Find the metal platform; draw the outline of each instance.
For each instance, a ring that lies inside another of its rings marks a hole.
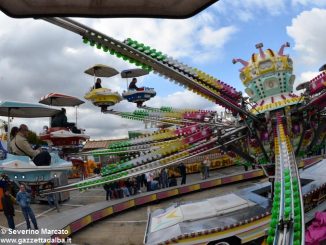
[[[213,176],[207,180],[195,181],[185,185],[162,189],[157,191],[147,192],[126,198],[109,201],[105,201],[97,202],[83,206],[67,210],[44,217],[38,218],[38,224],[40,229],[46,227],[48,231],[55,230],[66,230],[69,234],[61,235],[41,234],[43,230],[40,230],[40,234],[34,235],[10,235],[6,234],[1,237],[4,238],[23,238],[36,239],[41,238],[48,239],[57,237],[60,238],[65,238],[94,222],[122,211],[156,201],[174,197],[189,193],[203,190],[237,182],[250,180],[264,176],[263,171],[259,169],[245,172],[237,172],[233,174],[229,174],[222,176],[217,171],[217,176]],[[323,158],[314,158],[314,160],[310,160],[308,165],[319,161]],[[16,228],[19,230],[25,229],[25,224]],[[226,173],[230,172],[228,167],[225,170]],[[43,244],[41,243],[32,243],[35,244]],[[239,166],[236,170],[239,171]],[[262,199],[261,202],[266,201]]]
[[[38,238],[48,239],[57,237],[60,238],[65,238],[86,226],[96,221],[125,210],[156,201],[189,193],[236,182],[249,180],[265,176],[262,170],[259,169],[245,172],[231,174],[223,176],[213,176],[206,180],[196,181],[185,185],[168,188],[150,192],[146,192],[126,198],[109,201],[104,201],[98,202],[53,214],[45,217],[38,218],[39,234],[15,235],[4,235],[3,238],[11,238],[40,239]],[[69,234],[61,235],[44,234],[41,229],[46,227],[48,231],[55,230],[65,230]],[[25,225],[17,227],[17,229],[21,230],[25,229]],[[34,244],[44,244],[35,242]]]
[[[211,242],[215,243],[227,241],[231,244],[242,244],[265,236],[270,223],[272,203],[268,197],[271,190],[271,185],[268,181],[252,187],[237,191],[231,194],[238,197],[238,200],[229,194],[217,197],[215,203],[224,201],[224,205],[219,205],[217,209],[214,204],[208,204],[212,198],[193,202],[172,205],[163,209],[159,209],[150,213],[144,243],[147,244],[199,244]],[[325,177],[326,160],[313,164],[311,158],[308,163],[310,167],[305,169],[301,174],[301,182],[304,195],[305,213],[305,223],[309,222],[313,218],[315,211],[324,211],[326,203],[324,193],[326,186]],[[183,211],[188,205],[198,207],[191,215],[190,220],[187,213]],[[235,205],[240,202],[247,205],[238,205],[239,209],[233,209],[228,205]],[[230,242],[233,238],[239,240]],[[224,207],[221,213],[221,207]]]

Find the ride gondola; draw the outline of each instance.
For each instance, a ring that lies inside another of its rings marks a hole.
[[[40,134],[40,139],[46,142],[51,146],[57,146],[66,148],[69,147],[77,147],[89,138],[89,136],[81,132],[84,130],[77,130],[77,107],[85,102],[75,97],[57,93],[51,93],[43,97],[42,97],[39,103],[52,106],[72,107],[76,107],[76,124],[74,125],[75,133],[73,129],[66,127],[55,127],[45,128],[44,132]]]
[[[127,84],[128,90],[122,93],[122,97],[130,102],[136,103],[137,107],[141,107],[145,101],[147,101],[156,96],[156,92],[154,88],[142,87],[139,88],[136,86],[131,87],[130,85],[135,82],[137,77],[143,76],[148,74],[148,72],[142,69],[128,69],[130,70],[125,70],[121,72],[121,77],[127,79]],[[132,82],[130,83],[128,87],[128,78],[133,78]]]
[[[55,153],[51,153],[51,163],[47,166],[36,166],[34,162],[27,156],[22,156],[14,155],[8,152],[0,160],[0,171],[5,174],[11,179],[18,181],[22,181],[31,184],[35,184],[46,183],[54,178],[60,178],[66,174],[72,167],[72,163],[62,159]],[[0,116],[8,116],[8,128],[10,128],[10,124],[9,118],[13,117],[28,118],[51,117],[60,111],[40,104],[23,103],[19,102],[5,101],[0,104]]]
[[[121,101],[123,99],[122,98],[118,92],[114,92],[110,89],[106,88],[99,87],[101,88],[95,88],[95,86],[90,89],[90,91],[85,94],[84,98],[92,102],[95,106],[99,106],[102,110],[106,110],[107,106],[112,106]],[[94,77],[94,84],[97,76],[97,78],[104,77],[111,77],[117,75],[119,72],[115,69],[111,67],[103,65],[96,65],[86,70],[85,73]]]

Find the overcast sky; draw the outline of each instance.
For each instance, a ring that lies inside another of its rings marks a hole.
[[[284,1],[280,0],[241,0],[225,1],[221,0],[193,18],[182,20],[128,19],[76,19],[120,41],[130,37],[149,45],[185,63],[198,68],[224,81],[243,92],[244,88],[239,79],[239,66],[231,63],[232,58],[238,57],[248,60],[251,54],[256,51],[255,43],[264,42],[264,47],[276,50],[287,40],[292,46],[284,52],[291,55],[294,61],[296,80],[296,84],[311,78],[316,75],[319,67],[326,62],[326,1],[322,0],[311,1],[305,0]],[[64,93],[82,98],[93,83],[92,77],[84,74],[84,70],[96,64],[104,64],[115,67],[119,71],[133,67],[123,61],[82,43],[80,36],[41,20],[27,19],[12,19],[0,12],[0,100],[9,100],[31,102],[38,102],[41,97],[52,92]],[[128,130],[143,129],[142,123],[119,118],[115,116],[101,114],[100,109],[87,102],[78,110],[78,124],[94,139],[127,137]],[[141,79],[140,85],[156,88],[157,96],[145,105],[157,107],[166,106],[220,110],[217,106],[159,76],[152,74]],[[24,122],[38,133],[49,121],[45,119],[14,119],[13,126]],[[121,93],[126,87],[126,81],[117,76],[103,80],[103,85]],[[137,109],[135,105],[124,101],[113,108],[122,111],[130,111]],[[74,121],[74,109],[68,109],[68,119]]]

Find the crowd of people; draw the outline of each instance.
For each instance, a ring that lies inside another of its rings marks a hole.
[[[1,200],[4,214],[7,220],[8,226],[11,229],[15,229],[15,224],[14,220],[15,212],[14,204],[18,204],[20,206],[21,210],[26,222],[27,228],[27,229],[31,229],[31,222],[33,225],[34,229],[38,230],[38,225],[33,211],[30,205],[31,201],[31,193],[26,190],[26,186],[24,184],[20,184],[19,188],[19,192],[17,193],[16,198],[12,195],[11,194],[9,189],[7,188],[4,189],[4,194]]]
[[[16,204],[20,206],[23,215],[26,222],[27,229],[31,229],[31,222],[33,225],[34,229],[38,229],[37,221],[34,213],[31,207],[31,202],[32,198],[31,189],[27,188],[25,184],[21,183],[19,186],[19,190],[16,195],[13,195],[12,186],[12,184],[8,184],[0,187],[4,190],[2,199],[1,197],[1,202],[4,214],[7,220],[8,226],[11,229],[15,229],[15,224],[14,219],[15,213],[15,209],[14,205]],[[60,212],[57,193],[52,193],[47,195],[47,200],[50,208],[55,208],[59,212]],[[49,182],[44,188],[48,188],[50,189],[54,188],[53,182]]]
[[[176,186],[178,185],[177,176],[167,168],[146,173],[126,180],[123,180],[103,185],[106,192],[106,200],[122,198],[138,194],[145,190],[150,191]],[[26,221],[27,229],[31,229],[31,222],[35,230],[39,228],[33,211],[30,205],[31,201],[31,193],[26,190],[25,184],[19,184],[19,191],[15,198],[8,188],[3,188],[4,194],[1,200],[3,208],[4,214],[7,220],[9,228],[15,229],[15,224],[14,220],[15,212],[14,204],[18,204]],[[40,148],[33,148],[28,139],[29,130],[27,125],[22,124],[18,127],[12,127],[10,134],[10,141],[8,145],[8,151],[12,154],[22,156],[28,156],[34,162],[36,166],[46,166],[51,164],[51,156],[48,151],[44,151]],[[66,127],[71,129],[75,133],[80,133],[73,123],[67,121],[66,111],[63,107],[61,111],[51,118],[51,127]],[[203,180],[209,177],[210,160],[206,157],[200,166],[200,171]],[[185,163],[180,163],[177,167],[179,173],[181,177],[181,185],[186,184],[186,179],[187,175]],[[50,207],[55,207],[59,213],[58,197],[54,194],[48,194],[47,199]],[[142,90],[136,84],[138,79],[134,78],[129,86],[129,90]],[[93,89],[101,88],[101,80],[97,79]],[[54,188],[53,183],[50,183],[43,188],[49,189]],[[48,126],[43,129],[48,132]]]
[[[167,168],[163,168],[163,169],[155,171],[148,172],[142,175],[125,180],[121,180],[117,182],[110,183],[103,186],[106,193],[106,200],[117,199],[131,196],[142,192],[143,191],[154,191],[165,188],[176,186],[178,185],[177,175],[176,177],[175,171],[171,171]],[[200,173],[203,179],[209,178],[209,170],[211,162],[208,158],[204,158],[206,159],[201,163]],[[177,167],[178,172],[181,178],[180,184],[182,185],[186,184],[187,173],[186,170],[186,166],[184,163],[180,163]]]
[[[149,172],[129,179],[111,183],[103,186],[106,193],[106,200],[108,200],[126,197],[140,193],[146,189],[146,191],[153,191],[174,186],[177,186],[177,179],[174,173],[169,173],[168,168],[163,168],[162,170]],[[181,184],[186,184],[186,173],[184,164],[180,164],[182,171],[180,171],[182,178]]]
[[[31,192],[26,190],[25,184],[19,184],[19,191],[15,198],[10,192],[9,185],[1,186],[4,194],[1,200],[5,217],[6,217],[8,223],[8,227],[15,230],[15,224],[14,219],[15,213],[14,204],[18,204],[21,208],[22,213],[25,219],[27,225],[27,229],[31,229],[31,222],[36,230],[38,227],[37,222],[33,211],[30,206],[31,200]],[[45,166],[50,165],[51,161],[51,156],[48,151],[44,151],[40,148],[35,149],[28,141],[29,130],[26,124],[22,124],[18,127],[13,127],[10,132],[10,142],[8,145],[8,152],[15,155],[24,156],[28,156],[34,162],[36,166]],[[50,207],[55,207],[59,213],[58,198],[53,194],[49,194],[47,197]],[[48,188],[53,188],[53,183],[50,182]],[[9,181],[1,181],[5,183]]]
[[[141,193],[145,189],[148,191],[154,191],[160,189],[177,186],[178,182],[175,173],[167,168],[162,168],[164,169],[149,172],[126,180],[123,180],[103,185],[106,192],[106,200],[122,198]],[[37,222],[33,211],[30,206],[31,200],[31,196],[30,192],[26,191],[26,187],[24,184],[20,184],[16,198],[12,195],[8,189],[4,188],[4,194],[2,200],[3,210],[7,220],[9,228],[15,229],[14,217],[15,213],[14,205],[16,202],[20,206],[27,225],[27,229],[31,229],[31,222],[36,230],[38,228]],[[25,156],[29,156],[37,166],[46,165],[50,165],[51,157],[47,151],[43,151],[39,149],[33,149],[27,140],[28,128],[25,124],[21,124],[20,127],[13,127],[11,131],[10,138],[9,150],[12,154]],[[200,166],[200,171],[203,180],[209,177],[209,170],[211,162],[207,156]],[[187,175],[185,163],[180,163],[177,167],[179,174],[181,177],[181,185],[186,184],[186,177]],[[58,199],[56,195],[50,193],[47,197],[50,207],[55,207],[59,213]],[[50,183],[44,188],[53,188]]]

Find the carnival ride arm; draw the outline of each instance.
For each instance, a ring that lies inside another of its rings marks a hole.
[[[232,138],[233,135],[237,135],[247,127],[242,127],[233,130],[220,137],[226,141],[222,144],[218,144],[217,137],[213,137],[209,140],[206,140],[188,149],[180,149],[179,151],[175,152],[164,155],[163,153],[156,156],[147,156],[145,155],[133,160],[132,159],[133,163],[128,163],[128,165],[132,165],[132,168],[125,169],[121,169],[117,172],[109,173],[100,177],[87,180],[75,184],[71,184],[66,186],[58,187],[52,190],[44,190],[42,193],[60,192],[63,191],[87,188],[93,186],[98,186],[107,183],[115,182],[122,179],[125,179],[136,176],[156,170],[157,170],[183,162],[186,160],[222,147],[240,140],[246,136],[244,135],[240,136],[233,139]],[[167,151],[170,152],[171,148],[166,148]]]
[[[268,234],[267,243],[275,245],[298,244],[304,245],[304,214],[302,193],[299,174],[292,146],[283,124],[281,115],[277,113],[277,123],[274,129],[275,159],[275,169],[274,198],[272,206],[272,217]]]
[[[197,93],[205,98],[217,103],[224,107],[248,117],[254,120],[258,121],[258,118],[246,110],[241,108],[239,101],[242,95],[233,88],[217,79],[213,78],[199,70],[187,66],[175,60],[162,56],[162,53],[158,52],[152,52],[153,48],[149,52],[143,51],[133,42],[129,40],[124,43],[107,36],[84,25],[68,18],[44,18],[44,20],[78,34],[82,36],[85,43],[90,43],[93,47],[96,43],[97,48],[103,48],[104,51],[110,51],[110,53],[115,54],[119,57],[123,57],[133,61],[147,69],[152,70],[187,87],[189,89]]]

